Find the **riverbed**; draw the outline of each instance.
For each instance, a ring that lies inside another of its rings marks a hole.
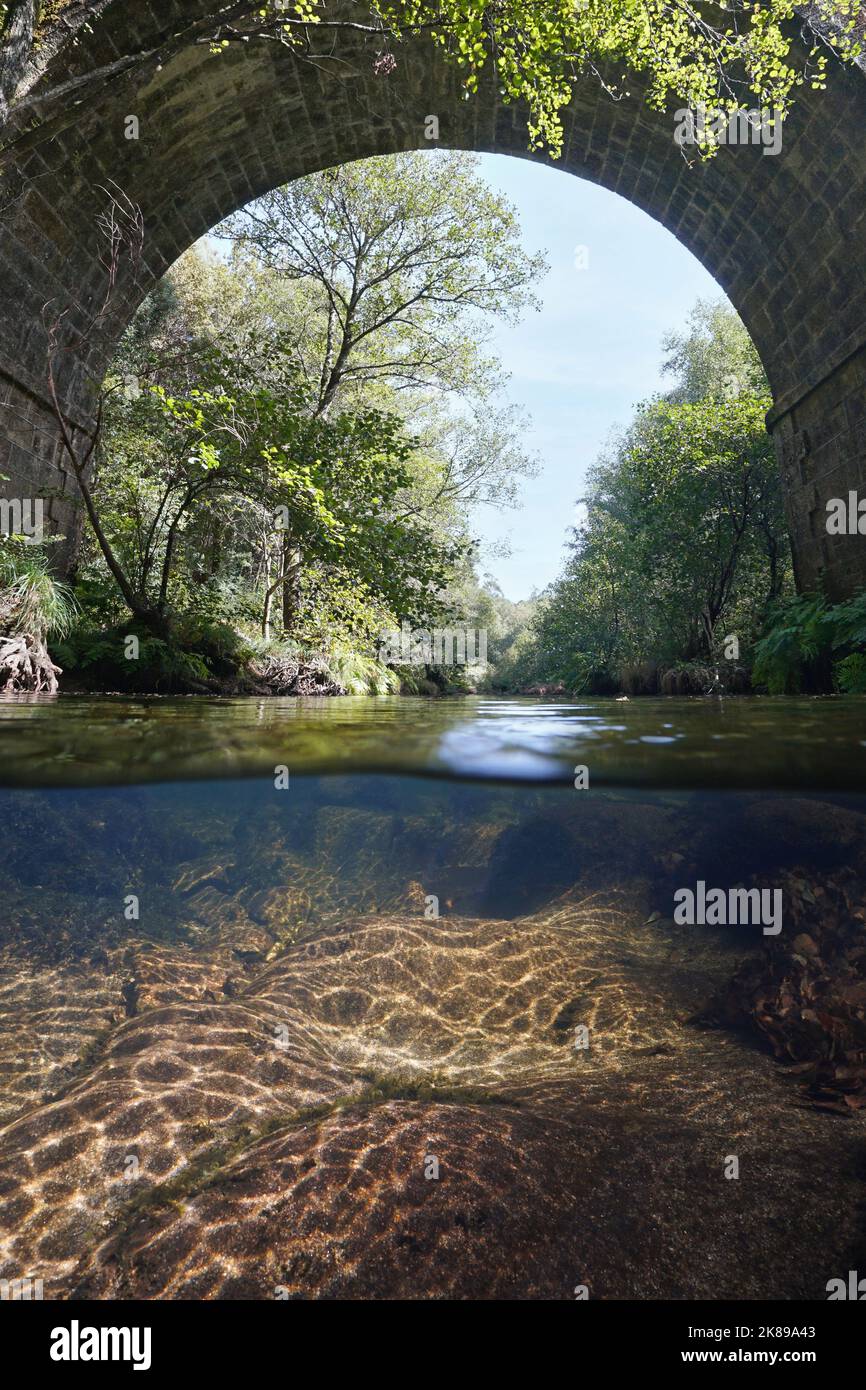
[[[845,999],[860,986],[856,936],[866,903],[866,729],[861,701],[527,701],[111,699],[63,698],[0,703],[3,918],[0,922],[0,1279],[41,1279],[45,1298],[589,1298],[826,1299],[826,1284],[864,1261],[866,1119],[850,1077],[815,1083],[760,1016],[733,1019],[730,982],[771,957],[812,980],[825,923],[847,932]],[[677,921],[677,895],[700,886],[757,893],[754,920]],[[761,891],[780,895],[778,941],[760,916]]]

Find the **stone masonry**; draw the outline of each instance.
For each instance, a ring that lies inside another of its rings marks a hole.
[[[501,104],[492,88],[463,101],[455,74],[421,41],[396,49],[396,71],[376,75],[377,42],[358,34],[324,42],[315,62],[295,55],[276,43],[254,39],[211,55],[207,22],[228,0],[69,0],[70,12],[92,7],[92,25],[58,50],[30,101],[0,128],[0,473],[5,496],[46,498],[51,528],[68,537],[59,551],[60,565],[69,564],[81,520],[74,479],[66,471],[47,388],[44,310],[65,313],[66,348],[58,358],[58,380],[67,419],[79,442],[92,430],[98,383],[119,335],[143,296],[184,250],[230,212],[281,182],[349,160],[427,146],[425,120],[438,115],[441,145],[526,156],[527,135],[522,111]],[[625,196],[663,224],[703,262],[736,306],[758,346],[776,401],[768,422],[778,444],[799,584],[809,588],[822,578],[831,597],[842,597],[866,582],[866,536],[828,536],[824,522],[826,500],[866,486],[866,77],[859,69],[835,70],[826,92],[804,91],[784,130],[782,154],[769,158],[758,145],[725,148],[707,165],[689,164],[673,140],[673,119],[647,111],[633,82],[631,97],[615,103],[587,78],[569,108],[562,168]],[[106,293],[104,246],[95,222],[112,184],[142,207],[147,235],[138,277],[121,274],[108,313],[95,333],[87,330]],[[130,114],[138,118],[139,139],[126,139]]]

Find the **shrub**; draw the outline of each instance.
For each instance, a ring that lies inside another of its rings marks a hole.
[[[10,632],[30,634],[41,640],[51,633],[63,637],[69,631],[77,611],[77,605],[70,588],[51,575],[46,556],[40,552],[20,549],[15,544],[0,544],[0,624]]]
[[[765,687],[771,695],[838,689],[845,693],[866,693],[866,595],[865,591],[838,605],[829,605],[822,593],[803,594],[778,604],[772,609],[769,628],[755,645],[754,683]]]

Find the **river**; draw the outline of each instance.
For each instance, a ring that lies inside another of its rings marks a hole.
[[[862,700],[587,700],[570,704],[475,697],[434,701],[396,697],[304,700],[25,697],[0,701],[0,1280],[41,1280],[45,1298],[590,1298],[825,1299],[827,1283],[864,1264],[866,1098],[866,725]]]

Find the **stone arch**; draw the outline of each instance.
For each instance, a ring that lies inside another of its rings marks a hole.
[[[270,41],[240,43],[213,57],[200,25],[212,9],[207,0],[106,0],[99,21],[55,57],[48,71],[52,85],[68,83],[67,99],[46,109],[42,126],[29,126],[30,112],[14,113],[0,137],[7,148],[0,169],[0,467],[7,496],[47,496],[51,523],[74,540],[78,511],[46,391],[42,307],[49,299],[68,308],[71,331],[86,324],[105,294],[105,274],[95,222],[99,186],[114,182],[143,209],[147,239],[139,282],[120,280],[109,314],[86,351],[63,357],[60,386],[68,418],[81,434],[93,430],[94,382],[141,297],[187,247],[227,214],[281,182],[349,160],[425,146],[426,116],[438,115],[442,145],[527,157],[525,114],[501,103],[491,85],[463,101],[455,75],[425,42],[411,42],[397,52],[397,70],[385,77],[374,73],[375,50],[361,37],[341,37],[337,58],[305,59]],[[778,448],[798,580],[807,587],[822,577],[831,595],[842,596],[866,581],[866,552],[859,537],[828,537],[824,526],[825,500],[859,486],[866,440],[866,158],[861,133],[866,127],[866,78],[855,68],[835,71],[826,92],[804,91],[785,127],[782,153],[772,158],[755,145],[724,149],[708,164],[688,164],[673,140],[673,119],[647,110],[635,80],[631,96],[614,103],[591,78],[581,83],[567,112],[562,168],[627,197],[670,230],[706,266],[740,312],[764,361],[776,402],[768,420]],[[126,116],[138,117],[139,140],[126,139]]]

